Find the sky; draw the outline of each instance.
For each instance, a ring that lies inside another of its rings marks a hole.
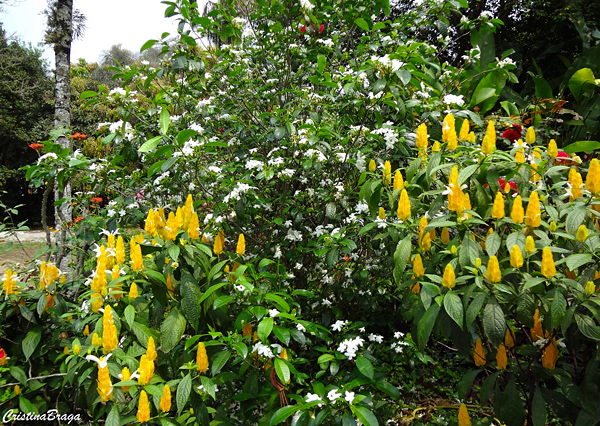
[[[162,32],[176,33],[177,28],[174,20],[163,17],[166,6],[159,0],[74,0],[74,8],[79,10],[87,17],[85,34],[82,38],[74,41],[72,45],[71,62],[76,62],[78,58],[83,58],[88,62],[97,62],[101,56],[102,51],[109,50],[112,45],[120,44],[125,48],[133,52],[138,52],[143,44],[150,39],[160,39]],[[46,26],[46,18],[42,13],[47,5],[47,0],[9,0],[8,3],[13,5],[4,5],[0,18],[7,35],[14,35],[26,43],[31,43],[36,46],[43,41],[43,37]],[[44,58],[48,59],[52,67],[54,63],[54,54],[51,46],[45,46]]]

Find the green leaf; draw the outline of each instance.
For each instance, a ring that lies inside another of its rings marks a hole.
[[[127,306],[124,311],[124,316],[125,320],[130,328],[131,328],[134,322],[135,316],[135,309],[133,305],[127,305]]]
[[[499,304],[495,301],[487,304],[484,310],[483,323],[484,330],[487,336],[494,346],[498,346],[504,339],[506,328],[506,324],[504,314]]]
[[[532,402],[532,414],[533,426],[542,426],[546,425],[546,421],[547,415],[546,405],[540,387],[536,388]]]
[[[409,235],[399,242],[394,253],[394,263],[395,265],[393,271],[394,280],[398,285],[402,280],[402,276],[410,257],[412,249],[411,240],[411,236]]]
[[[106,416],[105,426],[120,426],[120,417],[118,408],[117,404],[113,404],[112,408],[107,417]]]
[[[585,85],[595,85],[595,76],[590,68],[582,68],[573,74],[569,81],[569,88],[576,100],[579,101],[583,93]]]
[[[487,252],[489,256],[493,256],[496,255],[501,244],[501,238],[497,232],[493,232],[493,233],[487,236],[485,241],[486,249]]]
[[[459,264],[463,267],[475,264],[475,260],[479,257],[479,245],[473,241],[469,234],[463,238],[463,240],[459,250]]]
[[[375,387],[389,396],[394,399],[398,399],[402,396],[401,395],[397,387],[384,380],[379,380],[375,382],[374,383]]]
[[[467,327],[471,327],[470,326],[478,315],[487,297],[487,294],[481,293],[476,296],[470,304],[467,310],[466,317]]]
[[[525,409],[524,404],[515,382],[515,376],[511,375],[508,383],[503,393],[501,390],[498,382],[496,382],[495,392],[493,402],[496,416],[506,424],[506,426],[523,426],[525,417]]]
[[[169,128],[171,120],[170,119],[170,115],[168,109],[165,107],[163,107],[160,114],[159,119],[160,133],[165,136]]]
[[[404,85],[408,85],[412,77],[410,70],[405,69],[401,69],[403,70],[396,71],[396,74],[400,80]]]
[[[593,258],[591,254],[572,254],[565,259],[565,262],[569,270],[574,271],[578,269],[581,266],[588,263],[593,261]]]
[[[189,274],[184,274],[180,283],[181,303],[181,308],[184,315],[189,324],[195,329],[197,329],[200,314],[199,310],[198,301],[201,297],[202,293],[198,285],[194,282],[193,277]]]
[[[367,407],[358,405],[351,405],[350,407],[355,416],[366,426],[380,426],[375,416]]]
[[[42,328],[41,326],[37,326],[30,331],[28,333],[25,337],[22,342],[22,349],[26,359],[27,361],[33,353],[37,347],[41,340]]]
[[[15,366],[11,366],[9,369],[10,374],[24,386],[28,385],[27,384],[27,377],[23,369],[19,367]]]
[[[471,389],[474,381],[477,376],[481,371],[481,369],[476,369],[478,370],[473,370],[463,375],[457,386],[457,390],[458,398],[462,400],[466,398],[466,396]]]
[[[450,317],[454,320],[461,329],[463,328],[463,306],[460,298],[455,292],[449,291],[444,297],[443,303],[445,310]]]
[[[211,370],[213,377],[216,376],[227,362],[231,356],[231,352],[228,350],[227,350],[219,352],[213,359],[212,362]]]
[[[275,358],[275,359],[274,363],[276,372],[279,379],[283,384],[287,384],[290,380],[290,371],[289,367],[283,359],[279,358]]]
[[[272,426],[280,424],[300,409],[300,403],[295,405],[290,405],[279,408],[273,415],[270,421],[270,426]]]
[[[356,362],[357,367],[362,374],[372,380],[374,376],[374,369],[372,364],[368,359],[361,355],[357,357]]]
[[[200,378],[203,387],[206,392],[214,399],[216,399],[215,385],[211,378],[201,375]]]
[[[98,94],[97,92],[93,91],[84,91],[80,96],[80,100],[81,100],[97,96]]]
[[[369,31],[369,26],[367,22],[362,18],[358,18],[353,22],[360,28],[365,31]]]
[[[579,227],[582,223],[587,213],[586,209],[583,207],[577,207],[570,212],[567,216],[566,221],[566,227],[567,233],[575,235]]]
[[[151,335],[150,329],[145,325],[137,322],[133,322],[131,328],[133,332],[138,340],[144,347],[147,345],[148,340]]]
[[[436,319],[438,314],[440,310],[440,306],[434,302],[424,314],[418,323],[417,328],[418,347],[421,351],[424,349],[427,342],[435,324]]]
[[[266,341],[271,332],[273,328],[273,323],[274,321],[272,317],[268,317],[261,320],[262,321],[258,324],[257,331],[257,335],[263,342]]]
[[[145,42],[140,49],[140,53],[150,48],[155,45],[158,41],[159,40],[157,40],[152,39]]]
[[[191,374],[187,374],[180,382],[177,388],[176,397],[176,402],[179,414],[183,410],[189,398],[191,390],[192,384]]]
[[[600,328],[595,324],[594,320],[589,317],[578,314],[575,314],[575,320],[579,329],[583,335],[590,339],[597,341],[600,341]]]
[[[460,170],[458,178],[458,184],[462,186],[467,180],[470,176],[471,177],[480,166],[479,164],[475,164],[465,167],[466,168]]]
[[[162,351],[166,353],[170,352],[179,342],[185,330],[186,325],[186,321],[183,315],[176,308],[172,308],[172,310],[162,323],[160,331],[161,331],[160,338]]]
[[[561,293],[557,287],[554,294],[554,298],[551,305],[551,313],[553,325],[554,328],[558,328],[560,325],[566,313],[567,305],[566,299],[562,293]]]
[[[242,342],[237,342],[232,345],[233,347],[241,358],[246,358],[246,357],[248,353],[248,348],[246,344]]]
[[[163,136],[157,136],[148,140],[138,148],[138,152],[146,152],[150,151],[156,147],[162,140]]]
[[[20,410],[24,413],[39,414],[37,407],[33,404],[26,398],[21,396],[19,396],[19,406]]]
[[[198,304],[200,304],[206,299],[215,291],[224,286],[228,284],[228,282],[221,282],[219,283],[214,285],[209,288],[202,296],[198,301]]]
[[[600,142],[596,141],[578,141],[564,147],[563,150],[568,154],[573,154],[579,152],[591,152],[595,150],[600,150]]]
[[[553,98],[552,88],[548,82],[542,77],[536,76],[532,76],[535,84],[535,96],[539,99],[548,99]]]
[[[323,74],[324,68],[325,70],[327,60],[325,55],[319,54],[317,60],[318,70],[319,74]]]
[[[532,278],[527,280],[519,292],[523,293],[528,290],[545,282],[546,282],[546,278],[537,277],[539,278]]]

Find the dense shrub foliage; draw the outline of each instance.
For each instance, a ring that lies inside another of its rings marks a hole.
[[[427,2],[391,22],[389,2],[260,2],[243,18],[231,7],[221,6],[203,17],[189,1],[166,2],[168,15],[181,19],[179,45],[151,39],[142,49],[162,45],[166,58],[158,69],[141,64],[120,69],[125,87],[99,93],[82,92],[82,99],[119,108],[121,121],[99,124],[96,136],[111,154],[94,158],[63,150],[51,140],[44,143],[44,155],[26,171],[34,186],[73,181],[75,218],[68,229],[78,267],[69,273],[46,261],[23,274],[6,273],[2,314],[4,405],[26,412],[71,411],[94,423],[215,424],[382,424],[418,420],[419,404],[404,388],[413,373],[425,367],[451,371],[457,360],[436,351],[450,349],[461,355],[460,378],[444,405],[451,419],[429,415],[422,422],[491,424],[496,419],[508,425],[541,425],[554,418],[580,425],[594,424],[598,416],[598,263],[600,195],[600,165],[594,157],[567,154],[595,149],[595,142],[566,140],[553,115],[524,109],[500,96],[507,81],[517,80],[509,51],[496,58],[492,38],[500,21],[487,14],[461,25],[470,31],[473,48],[460,68],[438,62],[435,48],[411,38],[417,25],[439,33],[440,44],[449,36],[447,15],[460,13],[465,1]],[[568,88],[579,101],[592,100],[597,84],[586,67],[569,80]],[[201,48],[202,41],[216,33],[223,39],[219,49]],[[561,112],[586,121],[573,110]]]

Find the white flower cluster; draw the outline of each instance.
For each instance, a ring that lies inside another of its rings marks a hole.
[[[341,331],[342,327],[346,326],[348,323],[348,321],[340,320],[338,320],[332,325],[332,329],[335,331]]]
[[[389,150],[395,149],[394,148],[399,139],[396,131],[392,127],[393,123],[389,121],[384,124],[385,127],[378,129],[372,130],[371,133],[383,136],[386,144],[386,148]]]
[[[253,187],[247,184],[241,182],[237,182],[236,186],[223,200],[224,203],[228,203],[231,200],[239,200],[241,196],[241,194],[247,193],[250,189],[255,189],[255,187]]]
[[[446,94],[443,99],[443,103],[448,105],[453,104],[454,104],[458,106],[463,106],[465,102],[464,100],[464,96],[462,95],[458,95]]]
[[[352,359],[356,357],[356,354],[359,348],[363,346],[364,341],[365,340],[358,336],[352,339],[346,339],[341,343],[339,345],[337,350],[345,355],[348,359]]]
[[[515,62],[509,57],[506,58],[498,62],[498,66],[501,68],[505,68],[508,64],[509,65],[515,66]]]

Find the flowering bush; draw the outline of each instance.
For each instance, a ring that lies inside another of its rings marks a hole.
[[[460,68],[438,63],[433,45],[412,40],[415,22],[440,32],[439,44],[444,45],[446,16],[466,7],[465,1],[427,2],[391,22],[388,2],[364,1],[338,7],[303,0],[299,3],[259,2],[250,17],[223,6],[202,17],[187,1],[167,2],[167,15],[181,19],[179,43],[151,40],[143,48],[159,44],[169,54],[160,68],[126,67],[119,72],[127,88],[101,93],[83,92],[83,98],[119,106],[123,120],[98,126],[104,144],[110,144],[115,155],[99,161],[68,153],[46,157],[30,169],[29,176],[41,186],[53,172],[81,176],[81,194],[72,227],[74,246],[83,240],[94,252],[83,258],[82,273],[67,279],[53,264],[43,263],[28,275],[5,276],[6,299],[0,306],[7,341],[8,371],[18,381],[20,410],[44,411],[50,403],[40,389],[47,383],[62,413],[72,407],[93,423],[278,424],[291,419],[294,424],[376,424],[403,419],[402,407],[418,405],[400,390],[398,375],[409,373],[416,363],[433,364],[430,337],[457,350],[472,369],[458,382],[455,397],[465,402],[479,396],[479,405],[449,404],[460,425],[491,412],[505,424],[543,424],[548,415],[581,422],[595,418],[597,328],[597,208],[600,189],[598,162],[562,156],[543,128],[527,126],[518,117],[482,116],[495,107],[506,81],[515,79],[507,52],[497,61],[490,44],[497,21],[488,16],[462,24],[473,32],[473,50]],[[218,31],[224,45],[200,51],[198,44]],[[18,394],[14,388],[2,398],[11,402]],[[511,116],[516,105],[501,103]]]

